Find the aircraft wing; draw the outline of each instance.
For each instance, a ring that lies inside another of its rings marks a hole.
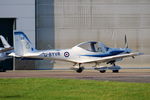
[[[140,55],[142,55],[142,53],[136,52],[133,53],[123,54],[112,56],[100,58],[95,59],[91,59],[87,61],[83,61],[82,63],[90,63],[97,62],[102,63],[112,61],[118,59],[120,59],[128,57],[132,57]]]
[[[11,47],[9,48],[4,48],[0,50],[0,54],[1,53],[5,52],[15,49]]]

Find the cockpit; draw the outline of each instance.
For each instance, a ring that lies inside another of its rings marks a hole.
[[[78,45],[77,46],[88,51],[95,52],[104,52],[102,46],[100,42],[90,41],[92,42],[85,42]]]

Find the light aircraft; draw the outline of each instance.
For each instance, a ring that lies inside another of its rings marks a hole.
[[[4,47],[0,47],[0,61],[2,61],[10,58],[12,58],[7,55],[12,52],[13,52],[13,50],[14,48],[10,46],[8,42],[6,40],[1,34],[0,37],[0,38]]]
[[[34,59],[40,59],[59,60],[63,61],[72,62],[74,67],[73,68],[76,72],[81,73],[84,69],[84,67],[80,65],[87,63],[94,63],[95,65],[93,66],[94,68],[102,73],[106,72],[107,68],[108,69],[112,70],[112,72],[119,72],[120,66],[116,66],[115,62],[123,60],[123,58],[130,57],[141,55],[141,53],[137,52],[132,52],[132,50],[128,48],[127,39],[125,35],[125,48],[111,48],[107,46],[100,42],[90,41],[81,43],[69,49],[65,49],[43,50],[37,50],[33,47],[31,42],[28,38],[23,32],[17,31],[18,32],[14,32],[15,42],[15,52],[14,52],[8,55],[12,56],[25,58]],[[106,63],[112,65],[109,67],[101,67],[98,65],[102,63]]]
[[[4,37],[1,35],[0,34],[0,38],[4,47],[0,47],[0,61],[3,61],[7,59],[11,58],[13,58],[7,55],[13,52],[13,47],[11,47]],[[1,67],[0,68],[0,72],[4,72],[7,70],[5,68]]]

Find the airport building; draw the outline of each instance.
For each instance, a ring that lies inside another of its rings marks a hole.
[[[13,31],[17,30],[22,31],[28,36],[35,47],[40,50],[47,49],[52,49],[56,48],[61,49],[70,48],[75,45],[81,42],[90,41],[100,41],[107,45],[111,47],[124,47],[124,37],[126,33],[128,40],[129,48],[134,49],[132,50],[143,52],[145,55],[138,57],[135,59],[126,59],[118,64],[125,66],[150,66],[149,58],[150,60],[150,42],[149,44],[150,36],[150,0],[0,0],[0,34],[5,36],[10,44],[13,46]],[[0,61],[0,66],[4,66],[8,69],[48,69],[54,67],[61,67],[63,64],[65,68],[71,66],[73,64],[56,61],[56,64],[52,61],[22,61],[15,58],[1,62]]]

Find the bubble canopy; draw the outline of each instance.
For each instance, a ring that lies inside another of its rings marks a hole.
[[[95,52],[102,52],[101,45],[103,43],[94,41],[90,41],[88,42],[84,42],[77,45],[77,47],[79,47],[88,51]]]

